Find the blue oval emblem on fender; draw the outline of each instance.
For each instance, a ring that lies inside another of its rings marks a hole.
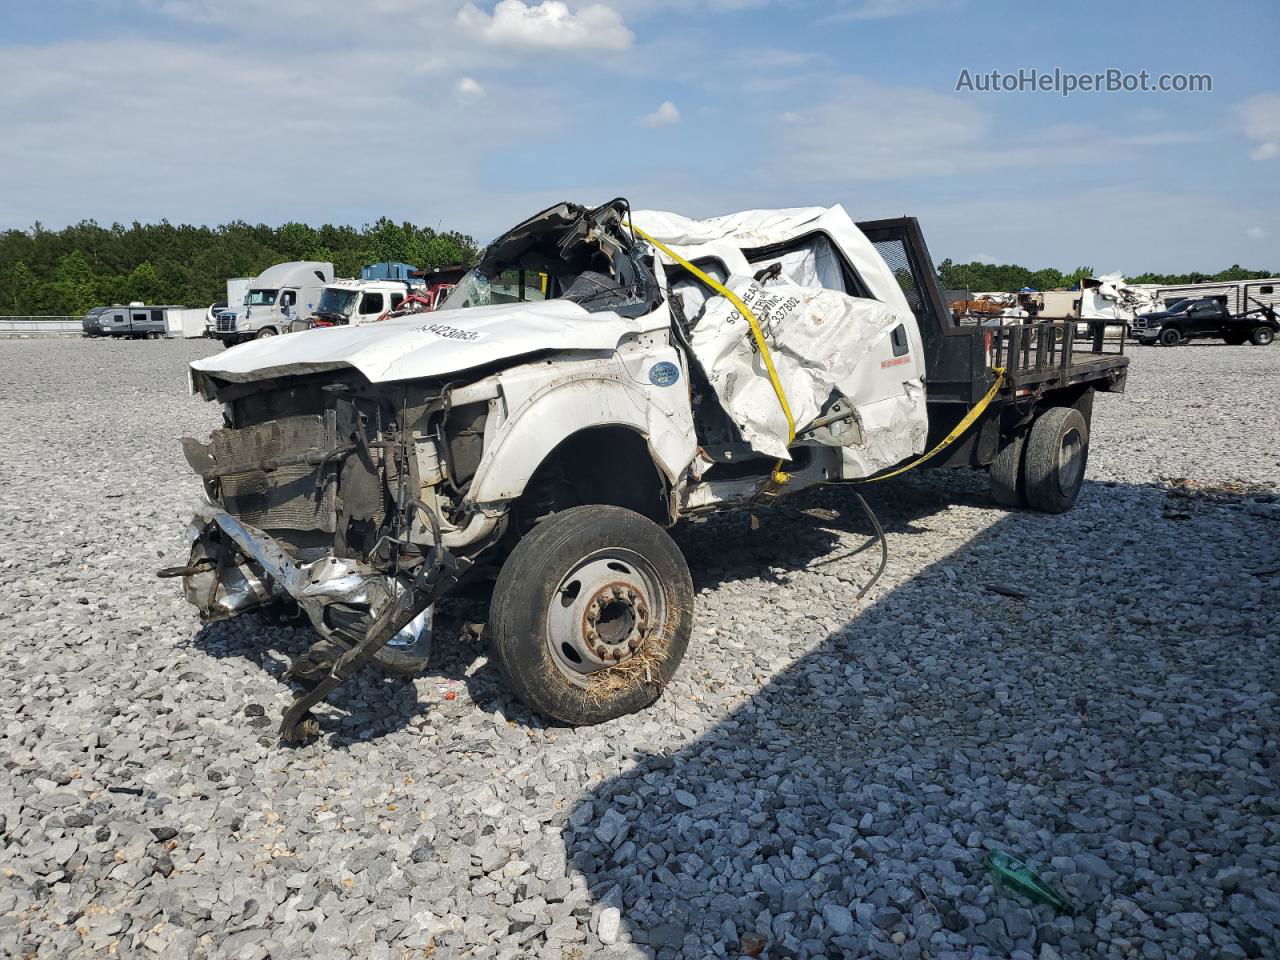
[[[678,381],[680,374],[679,368],[673,363],[664,361],[653,365],[649,371],[649,378],[651,383],[660,387],[665,387],[673,385]]]

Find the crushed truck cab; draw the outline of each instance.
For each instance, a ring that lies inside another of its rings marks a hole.
[[[207,440],[183,439],[185,455],[204,483],[208,501],[191,523],[192,555],[182,574],[187,596],[209,620],[266,607],[303,613],[321,638],[293,674],[314,685],[293,704],[281,729],[285,737],[302,737],[312,726],[309,708],[368,660],[409,675],[426,666],[433,603],[469,577],[497,575],[487,632],[496,666],[524,702],[566,723],[593,723],[639,709],[656,699],[679,665],[691,630],[692,585],[683,559],[664,529],[688,515],[755,506],[813,484],[863,479],[923,453],[929,429],[921,332],[901,281],[841,207],[748,212],[706,221],[630,209],[622,199],[593,208],[564,203],[539,213],[495,240],[436,312],[268,339],[191,364],[192,389],[223,407],[225,424]]]

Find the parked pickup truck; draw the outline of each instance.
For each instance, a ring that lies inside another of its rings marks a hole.
[[[223,405],[225,424],[206,442],[184,438],[185,456],[203,481],[208,500],[192,522],[190,561],[166,574],[183,577],[186,596],[210,620],[266,606],[304,613],[320,638],[291,672],[309,685],[284,714],[281,736],[298,739],[317,729],[309,710],[367,661],[410,675],[427,663],[431,605],[469,578],[496,577],[486,631],[497,668],[522,701],[564,723],[591,724],[639,710],[656,700],[682,661],[694,621],[694,592],[686,562],[665,528],[713,510],[763,510],[777,498],[818,484],[865,482],[914,464],[988,468],[997,501],[1056,513],[1072,508],[1084,478],[1094,391],[1122,391],[1128,367],[1122,343],[1077,337],[1075,321],[964,327],[951,320],[918,224],[910,218],[854,224],[841,207],[748,212],[706,221],[631,209],[621,198],[593,209],[565,202],[540,213],[495,240],[436,312],[267,340],[191,363],[192,390]]]
[[[1180,300],[1166,310],[1149,313],[1135,318],[1130,327],[1131,335],[1142,344],[1150,345],[1158,343],[1165,346],[1175,346],[1192,339],[1220,339],[1231,345],[1241,345],[1247,342],[1260,346],[1271,345],[1280,329],[1274,306],[1259,302],[1257,308],[1233,315],[1228,308],[1224,295]]]

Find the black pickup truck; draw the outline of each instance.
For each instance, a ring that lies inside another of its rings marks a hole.
[[[1257,302],[1257,307],[1235,315],[1227,308],[1225,296],[1183,299],[1166,309],[1137,317],[1130,326],[1130,334],[1140,343],[1150,345],[1176,346],[1192,339],[1220,339],[1231,345],[1242,345],[1247,342],[1260,346],[1271,345],[1280,329],[1274,306]]]

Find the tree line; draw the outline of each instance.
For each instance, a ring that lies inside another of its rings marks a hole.
[[[475,258],[476,244],[470,236],[383,219],[362,227],[289,223],[276,227],[238,221],[214,227],[161,223],[102,226],[90,219],[54,232],[37,223],[31,229],[0,232],[0,315],[80,315],[94,306],[134,302],[204,306],[224,299],[226,278],[255,276],[274,263],[295,260],[332,261],[336,276],[357,276],[362,265],[387,260],[403,261],[428,269]],[[957,263],[947,259],[937,266],[943,287],[976,291],[1015,291],[1027,286],[1039,290],[1076,287],[1080,278],[1094,275],[1093,268],[1083,266],[1066,273],[1053,268],[1034,270],[1015,264]],[[1235,265],[1216,273],[1146,274],[1128,278],[1130,282],[1169,285],[1199,282],[1259,279],[1275,276],[1275,271],[1255,271]]]
[[[968,290],[972,292],[1014,292],[1028,286],[1039,291],[1058,289],[1076,289],[1081,278],[1096,276],[1092,267],[1083,266],[1067,273],[1051,268],[1032,270],[1015,264],[954,263],[948,258],[937,266],[943,288]],[[1237,264],[1216,273],[1195,272],[1179,274],[1144,273],[1126,278],[1127,282],[1137,284],[1176,285],[1215,281],[1226,282],[1272,278],[1278,275],[1275,271],[1249,270]]]
[[[77,316],[95,306],[138,302],[202,307],[225,299],[225,280],[232,277],[253,277],[275,263],[297,260],[332,261],[336,276],[357,276],[364,265],[386,260],[404,261],[426,269],[473,259],[477,248],[471,236],[382,219],[362,227],[289,223],[276,227],[239,221],[213,227],[169,223],[102,226],[91,220],[54,231],[37,224],[30,229],[0,232],[0,314]]]

